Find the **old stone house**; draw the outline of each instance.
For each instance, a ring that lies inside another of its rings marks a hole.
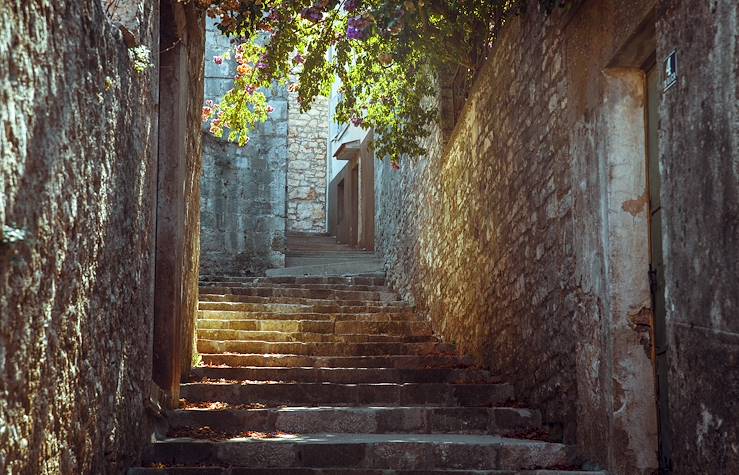
[[[270,99],[276,111],[244,150],[205,134],[200,123],[201,99],[223,95],[233,66],[205,61],[226,46],[198,9],[181,1],[11,0],[0,4],[0,239],[0,474],[119,473],[139,463],[167,408],[175,407],[193,362],[198,275],[245,276],[284,266],[289,235],[331,232],[356,247],[374,249],[394,290],[410,303],[438,337],[512,385],[522,404],[540,409],[544,428],[594,466],[615,474],[729,474],[739,472],[738,253],[739,126],[737,25],[739,8],[734,0],[580,0],[547,16],[534,3],[505,26],[461,109],[444,87],[438,98],[444,120],[429,138],[427,157],[405,157],[398,172],[371,155],[372,132],[330,123],[332,97],[301,115],[290,92],[276,87]]]

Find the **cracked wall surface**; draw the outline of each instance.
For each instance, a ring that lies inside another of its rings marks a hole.
[[[739,54],[737,31],[739,27],[739,5],[731,0],[705,2],[660,2],[658,9],[658,50],[662,58],[674,50],[678,56],[678,83],[666,92],[660,106],[660,164],[663,176],[662,203],[669,207],[663,225],[666,261],[666,296],[668,339],[670,417],[672,429],[673,465],[680,470],[675,473],[739,473],[739,290],[739,99]]]

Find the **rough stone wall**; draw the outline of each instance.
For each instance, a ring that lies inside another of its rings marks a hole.
[[[656,468],[656,412],[648,330],[634,322],[649,314],[647,207],[629,207],[629,203],[643,204],[645,180],[642,73],[636,68],[623,73],[610,70],[614,59],[646,21],[654,1],[585,1],[545,18],[531,2],[526,14],[508,23],[473,89],[459,123],[444,147],[442,131],[434,130],[427,158],[405,160],[396,174],[385,164],[376,164],[377,247],[386,258],[391,282],[430,316],[438,333],[516,385],[518,397],[542,409],[553,434],[577,443],[583,456],[620,474],[650,473]],[[636,49],[649,52],[650,44],[640,44]]]
[[[678,474],[710,473],[721,474],[739,473],[739,279],[739,99],[737,31],[739,27],[739,7],[734,0],[718,0],[713,2],[661,1],[658,10],[658,51],[661,58],[677,50],[679,83],[665,93],[661,106],[660,150],[662,173],[662,204],[667,205],[663,227],[666,261],[666,300],[669,343],[669,395],[672,432],[673,466]]]
[[[328,118],[328,98],[318,96],[310,111],[301,114],[296,92],[290,92],[288,99],[288,160],[287,183],[288,187],[287,204],[287,231],[322,233],[326,231],[326,177],[327,143],[329,131]]]
[[[146,439],[144,401],[148,398],[151,369],[153,193],[156,152],[156,114],[157,84],[154,69],[135,74],[122,35],[108,20],[99,0],[10,0],[0,4],[0,149],[0,224],[26,229],[30,237],[19,243],[0,246],[0,474],[118,473],[136,459]],[[158,16],[151,2],[141,2],[135,33],[156,55]]]
[[[574,439],[576,386],[574,350],[576,342],[573,315],[578,304],[577,285],[573,278],[572,222],[566,110],[567,105],[561,29],[533,10],[525,21],[512,21],[479,78],[448,146],[442,151],[440,130],[434,131],[428,158],[402,160],[401,171],[393,172],[386,163],[376,169],[377,220],[376,247],[386,258],[391,282],[428,315],[438,333],[517,386],[518,393],[544,410],[545,418],[555,432],[564,427],[568,441]]]
[[[288,111],[286,88],[275,86],[268,94],[269,102],[274,108],[267,122],[257,127],[250,135],[250,143],[243,148],[214,137],[205,130],[203,144],[203,174],[201,182],[201,275],[247,275],[260,273],[269,268],[284,267],[286,216],[286,202]],[[235,72],[235,61],[225,61],[219,66],[212,61],[213,56],[223,54],[230,46],[228,38],[224,37],[209,19],[206,28],[205,83],[205,98],[217,99],[223,96],[231,86]]]

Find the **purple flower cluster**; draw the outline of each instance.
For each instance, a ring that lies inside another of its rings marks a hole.
[[[317,6],[315,5],[310,7],[304,8],[301,12],[301,17],[315,23],[321,21],[323,18],[323,11]]]
[[[262,55],[256,65],[256,68],[262,70],[267,69],[269,64],[268,58],[266,55]]]
[[[344,5],[344,10],[351,13],[352,12],[356,11],[359,7],[361,3],[361,0],[347,0],[345,4]]]
[[[369,20],[360,16],[349,18],[347,28],[347,38],[354,40],[364,40],[368,37],[371,24]]]
[[[363,127],[364,125],[364,119],[355,117],[351,119],[351,123],[356,127]]]

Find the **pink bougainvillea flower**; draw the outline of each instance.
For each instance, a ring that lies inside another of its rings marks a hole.
[[[223,63],[223,57],[221,56],[214,56],[213,60],[215,64],[220,65]]]
[[[204,123],[206,121],[211,117],[212,113],[212,108],[207,106],[206,106],[202,108],[202,112],[201,116]]]
[[[274,111],[274,107],[270,105],[268,105],[266,109],[267,113],[272,113]]]

